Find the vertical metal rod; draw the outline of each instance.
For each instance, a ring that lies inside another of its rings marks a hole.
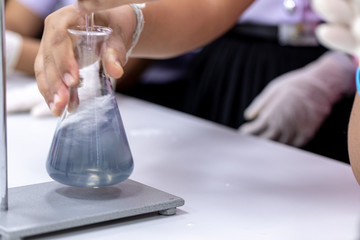
[[[5,5],[4,0],[0,0],[0,61],[0,76],[1,80],[0,91],[0,104],[1,102],[0,111],[0,202],[0,211],[8,211],[8,181],[7,158],[7,135],[6,112],[6,84],[5,51],[5,30],[4,11]]]

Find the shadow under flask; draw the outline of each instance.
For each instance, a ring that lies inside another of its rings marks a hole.
[[[52,179],[63,184],[72,186],[93,188],[117,184],[127,179],[133,171],[133,161],[132,156],[118,107],[112,88],[111,81],[105,74],[100,60],[103,47],[112,29],[100,26],[79,26],[68,30],[76,47],[74,51],[79,67],[80,82],[78,86],[69,88],[70,99],[57,125],[48,156],[46,167],[48,173]]]

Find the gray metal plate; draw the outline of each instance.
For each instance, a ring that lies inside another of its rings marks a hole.
[[[184,205],[184,200],[178,197],[145,185],[129,179],[121,183],[113,186],[95,189],[91,189],[70,187],[54,182],[50,182],[9,189],[9,211],[4,212],[0,212],[0,233],[3,239],[15,239],[77,227],[117,219],[153,212],[158,212],[170,215],[175,213],[174,208]]]

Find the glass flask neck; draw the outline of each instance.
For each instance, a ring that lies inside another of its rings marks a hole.
[[[74,45],[74,54],[78,64],[79,70],[79,77],[80,75],[79,84],[75,87],[69,87],[70,97],[69,102],[64,112],[63,117],[64,119],[69,114],[77,111],[81,101],[85,101],[92,98],[102,96],[109,94],[112,94],[111,83],[105,74],[102,65],[101,58],[103,50],[106,46],[106,42],[112,31],[109,27],[96,26],[78,26],[74,28],[68,29]]]
[[[73,45],[75,46],[74,53],[78,63],[80,69],[92,64],[100,60],[102,53],[102,49],[105,47],[106,41],[112,32],[110,28],[94,25],[96,26],[85,27],[87,26],[78,26],[74,28],[68,29],[73,41]]]

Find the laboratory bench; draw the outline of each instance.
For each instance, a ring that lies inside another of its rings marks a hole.
[[[185,202],[173,216],[165,216],[153,213],[78,228],[35,238],[39,239],[164,239],[168,240],[177,239],[242,239],[253,240],[257,239],[296,240],[314,239],[335,240],[354,240],[360,238],[360,190],[349,165],[341,162],[271,141],[243,135],[232,129],[201,119],[140,100],[117,94],[118,104],[134,160],[134,170],[130,179],[183,198]],[[58,119],[54,117],[35,118],[26,113],[7,115],[8,160],[9,188],[52,181],[46,172],[45,163]]]

